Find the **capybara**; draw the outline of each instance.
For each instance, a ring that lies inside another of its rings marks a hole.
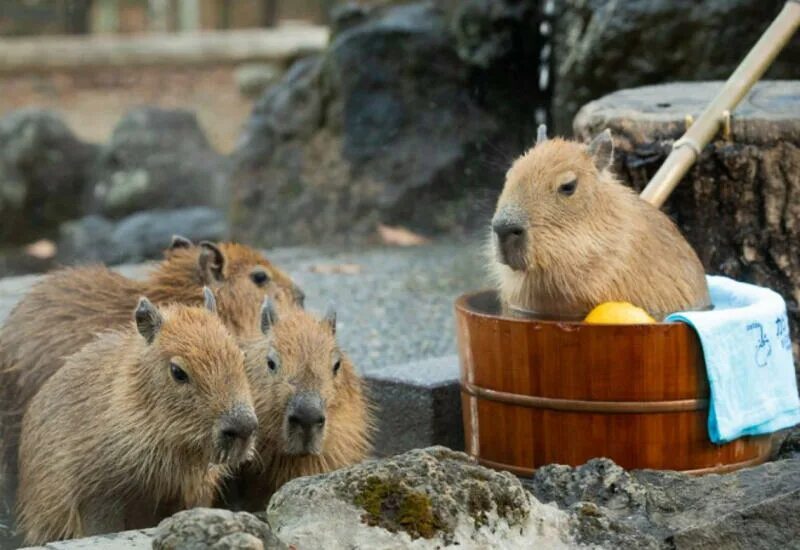
[[[32,400],[24,416],[20,443],[17,518],[28,544],[154,525],[164,516],[184,508],[211,505],[222,477],[253,455],[257,422],[241,349],[217,316],[209,290],[206,308],[171,304],[158,309],[147,299],[141,298],[133,314],[135,322],[123,329],[106,331],[67,360],[64,366],[49,378]]]
[[[491,263],[498,282],[501,301],[506,309],[552,318],[581,318],[600,303],[608,301],[628,302],[645,309],[657,319],[677,310],[702,309],[711,305],[703,267],[695,252],[667,216],[616,180],[610,169],[613,156],[613,141],[608,130],[597,136],[588,146],[563,139],[547,139],[541,127],[537,144],[516,160],[508,171],[492,222]]]
[[[221,319],[235,336],[251,330],[253,310],[257,311],[265,295],[275,296],[280,300],[303,302],[303,293],[288,277],[256,251],[242,244],[202,242],[197,246],[182,237],[175,237],[163,261],[158,263],[146,279],[141,281],[129,279],[103,266],[92,266],[62,269],[42,278],[12,311],[0,332],[0,438],[3,444],[6,478],[15,479],[18,430],[26,405],[46,380],[63,365],[66,357],[82,348],[100,331],[125,325],[140,296],[147,296],[157,305],[172,303],[202,305],[202,287],[207,285],[213,288],[219,300]],[[5,491],[14,493],[10,485]]]
[[[329,311],[322,320],[301,309],[292,306],[277,308],[273,300],[267,298],[261,311],[261,328],[266,336],[251,339],[243,343],[246,368],[253,393],[259,426],[256,444],[256,456],[228,484],[226,505],[253,511],[262,510],[271,495],[286,482],[296,477],[317,474],[354,464],[366,458],[370,450],[370,438],[373,424],[370,404],[364,395],[362,382],[348,356],[339,348],[335,336],[335,314]]]

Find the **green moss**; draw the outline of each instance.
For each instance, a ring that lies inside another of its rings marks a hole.
[[[433,509],[430,499],[425,493],[411,490],[397,480],[383,480],[375,476],[370,476],[365,481],[364,485],[354,499],[354,503],[363,508],[366,512],[362,519],[369,525],[382,527],[392,532],[405,531],[413,538],[431,538],[446,527]]]

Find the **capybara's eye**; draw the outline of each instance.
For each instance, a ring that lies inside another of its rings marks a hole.
[[[188,374],[180,367],[174,363],[170,363],[170,368],[171,374],[174,380],[179,383],[183,384],[188,382],[189,380]]]
[[[337,359],[335,363],[334,362],[333,371],[334,375],[337,374],[340,369],[341,365],[341,359]]]
[[[577,185],[577,180],[572,180],[559,186],[558,191],[561,195],[569,196],[573,195],[576,189]]]
[[[268,358],[267,363],[268,368],[272,371],[274,372],[277,368],[277,364],[272,358]]]
[[[252,281],[258,286],[262,286],[269,282],[270,279],[268,274],[262,270],[258,270],[253,272],[250,276]]]

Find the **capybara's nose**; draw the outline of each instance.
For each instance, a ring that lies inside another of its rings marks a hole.
[[[300,428],[304,431],[310,431],[324,427],[326,418],[322,407],[322,403],[320,398],[316,396],[305,394],[299,394],[293,398],[290,404],[288,412],[288,421],[291,426]]]
[[[521,224],[501,219],[492,221],[492,229],[501,243],[507,243],[515,239],[521,238],[524,234],[524,229]]]
[[[223,415],[219,425],[220,434],[226,439],[232,440],[239,439],[245,440],[252,436],[258,426],[258,421],[252,409],[245,405],[237,405]]]

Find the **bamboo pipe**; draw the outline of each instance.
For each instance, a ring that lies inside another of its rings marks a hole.
[[[763,74],[800,26],[800,0],[789,0],[781,11],[703,112],[691,125],[680,139],[676,141],[670,154],[642,192],[640,197],[657,207],[661,207],[673,190],[717,132],[724,115],[725,111],[731,112]]]

